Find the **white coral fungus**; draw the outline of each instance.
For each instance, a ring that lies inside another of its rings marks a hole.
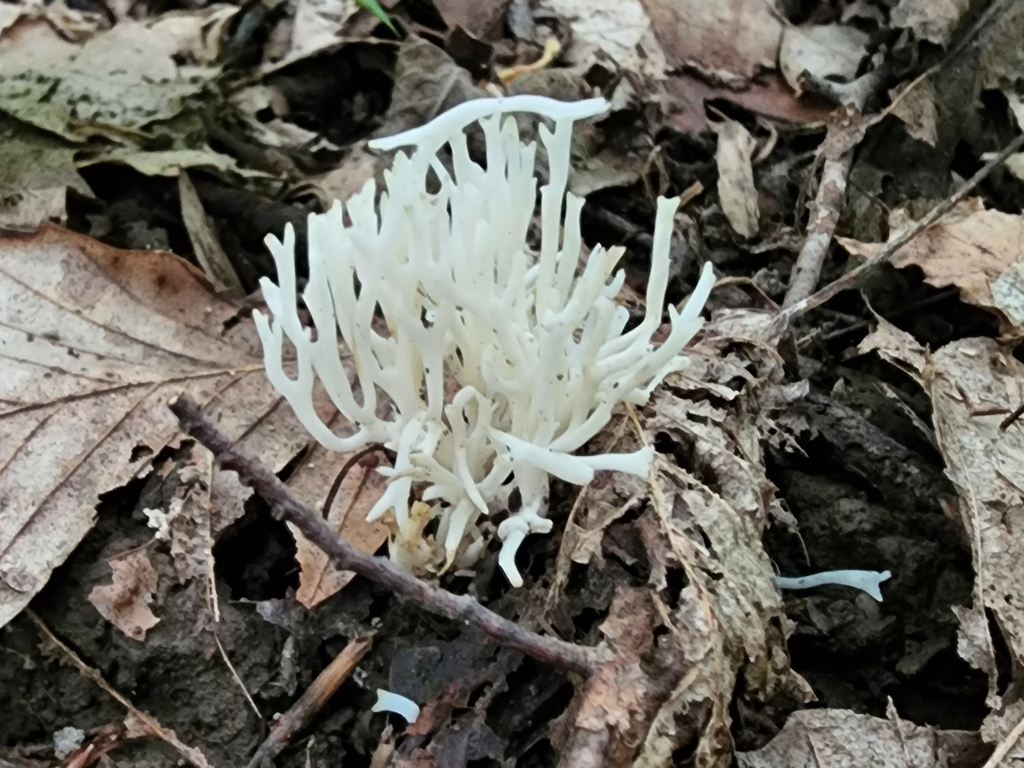
[[[701,326],[700,313],[714,281],[709,265],[682,312],[669,308],[671,331],[657,349],[650,342],[661,322],[669,271],[670,240],[678,199],[659,199],[644,319],[624,334],[629,312],[616,302],[625,274],[615,269],[624,249],[595,247],[581,268],[580,197],[567,193],[572,123],[606,111],[603,98],[567,103],[532,95],[465,102],[422,127],[372,143],[377,149],[412,148],[396,154],[379,199],[372,179],[344,205],[308,218],[309,279],[303,297],[316,333],[301,324],[297,310],[294,231],[288,226],[283,241],[267,236],[280,283],[262,280],[263,296],[274,320],[255,312],[268,375],[314,438],[330,450],[346,452],[379,441],[397,454],[386,491],[369,513],[370,520],[388,515],[397,539],[405,528],[425,529],[422,517],[409,517],[414,489],[439,520],[435,539],[413,557],[392,544],[392,556],[410,568],[433,570],[472,563],[484,548],[487,517],[508,510],[511,492],[519,490],[520,503],[497,528],[503,544],[498,563],[514,586],[523,584],[514,557],[526,535],[551,531],[545,515],[550,475],[575,484],[588,484],[597,469],[646,475],[653,454],[650,448],[627,454],[573,455],[609,422],[614,408],[622,402],[642,404],[664,377],[686,364],[680,352]],[[536,201],[535,144],[521,142],[512,112],[534,114],[553,121],[554,130],[539,126],[548,159],[548,182],[540,190],[540,249],[535,255],[526,244]],[[314,410],[314,378],[356,430],[345,436],[334,433]],[[485,165],[470,158],[465,128],[478,121],[486,141]],[[295,347],[297,375],[291,379],[282,366],[284,337]],[[351,383],[339,353],[339,334],[356,373]],[[438,155],[449,146],[450,167]]]

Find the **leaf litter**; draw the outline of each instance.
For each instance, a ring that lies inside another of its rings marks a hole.
[[[0,17],[0,109],[7,160],[0,171],[0,227],[32,233],[0,239],[0,623],[21,667],[0,669],[24,701],[0,695],[9,732],[0,759],[42,730],[101,723],[45,714],[32,692],[57,674],[29,641],[26,605],[121,678],[159,722],[130,715],[133,736],[182,733],[186,759],[227,765],[248,761],[259,725],[242,692],[262,711],[283,711],[353,637],[376,636],[345,690],[309,728],[314,738],[279,764],[372,757],[383,765],[705,765],[853,765],[867,752],[881,765],[979,765],[1015,753],[1024,722],[1017,677],[1020,661],[1018,430],[1023,376],[1015,355],[1021,322],[1019,155],[870,277],[816,310],[780,313],[804,235],[822,160],[836,160],[835,104],[870,86],[849,145],[860,143],[835,213],[838,247],[825,249],[820,288],[889,244],[1020,131],[1020,6],[994,1],[973,18],[966,3],[779,3],[545,2],[295,3],[156,8],[115,2],[106,14],[8,3]],[[552,511],[563,536],[523,548],[528,586],[507,592],[490,553],[478,569],[436,579],[525,624],[609,654],[589,682],[571,677],[397,605],[381,588],[339,570],[301,532],[279,525],[237,480],[182,434],[164,406],[181,390],[202,401],[223,430],[276,471],[343,536],[367,553],[414,544],[363,517],[384,487],[372,456],[333,455],[313,445],[266,382],[244,295],[269,269],[261,237],[323,206],[348,195],[383,169],[364,139],[420,125],[455,104],[505,91],[574,99],[599,93],[613,101],[612,118],[582,130],[574,149],[574,188],[586,191],[585,240],[627,244],[628,285],[642,295],[654,197],[704,188],[679,215],[673,246],[673,296],[683,297],[704,260],[723,274],[689,370],[668,380],[646,409],[622,415],[595,443],[623,449],[654,445],[658,460],[646,481],[600,475],[579,493],[555,483]],[[838,586],[781,595],[774,577],[853,567],[892,569],[881,605]],[[369,707],[377,686],[414,697],[424,714],[405,734],[387,733]],[[162,684],[167,663],[197,703],[185,717]],[[162,250],[123,250],[136,243],[162,243]],[[97,615],[112,638],[99,642]]]

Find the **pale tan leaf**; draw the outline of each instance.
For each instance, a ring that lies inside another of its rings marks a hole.
[[[247,319],[224,331],[239,311],[236,306],[211,294],[201,274],[183,260],[168,253],[122,251],[55,227],[47,227],[31,238],[0,240],[0,500],[0,627],[18,614],[93,525],[99,495],[117,487],[148,468],[149,458],[180,439],[175,419],[165,405],[182,390],[203,403],[220,427],[275,469],[281,469],[309,439],[266,379],[255,331]],[[228,516],[237,512],[248,495],[233,473],[215,473],[210,503]]]
[[[297,58],[328,46],[338,41],[337,35],[343,24],[359,7],[354,0],[297,0],[290,58]]]
[[[835,24],[800,27],[788,27],[783,31],[779,53],[779,68],[788,83],[797,93],[801,92],[801,74],[806,71],[821,80],[836,79],[847,81],[853,79],[862,60],[866,54],[865,47],[868,41],[868,35],[855,27]]]
[[[668,65],[673,68],[692,67],[715,82],[735,86],[746,85],[758,72],[774,69],[783,28],[770,3],[763,0],[724,0],[710,4],[704,0],[642,0],[654,33],[660,42]]]
[[[119,163],[128,165],[145,175],[174,177],[179,175],[183,169],[194,168],[205,168],[231,172],[246,176],[265,176],[265,174],[239,168],[234,158],[217,152],[208,147],[202,149],[196,148],[149,151],[126,148],[118,148],[92,155],[79,161],[79,168],[100,163]]]
[[[219,294],[232,298],[239,299],[246,294],[231,262],[224,251],[217,235],[207,217],[201,201],[187,173],[182,171],[179,176],[179,194],[183,222],[187,231],[197,259]]]
[[[177,64],[174,57],[181,54],[178,40],[141,22],[125,20],[106,31],[94,35],[80,45],[63,40],[44,19],[14,25],[0,40],[0,70],[5,74],[0,83],[0,108],[19,119],[73,141],[83,141],[94,135],[135,136],[143,126],[175,116],[182,108],[186,97],[198,93],[217,72],[216,68]]]
[[[951,765],[980,765],[987,751],[977,733],[965,731],[945,731],[896,719],[892,720],[857,714],[848,710],[822,709],[798,711],[791,715],[783,728],[768,745],[759,750],[737,754],[738,768],[855,768],[869,764],[874,768],[945,768]]]
[[[145,639],[146,632],[160,621],[149,608],[158,585],[158,578],[145,550],[134,551],[108,561],[113,573],[113,579],[111,585],[94,587],[87,597],[102,616],[130,638],[140,641]]]
[[[893,9],[890,20],[893,26],[912,29],[917,37],[943,46],[947,45],[965,13],[971,6],[970,0],[903,0]]]
[[[544,0],[541,5],[569,19],[575,39],[594,46],[610,57],[625,70],[655,78],[664,77],[667,67],[661,46],[651,29],[651,21],[641,0]]]
[[[77,171],[74,160],[75,147],[55,137],[21,122],[0,116],[0,227],[31,232],[44,223],[64,220],[66,216],[65,201],[68,188],[91,197],[91,190]]]
[[[920,234],[894,255],[892,262],[897,268],[915,264],[923,270],[927,281],[935,287],[957,286],[964,300],[975,305],[994,310],[1014,326],[1024,325],[1024,263],[1017,263],[1024,253],[1024,217],[995,210],[986,210],[980,200],[974,199],[962,204],[937,223]],[[868,258],[886,246],[876,243],[864,243],[844,238],[837,239],[851,254]],[[901,212],[895,211],[892,217],[890,237],[895,238],[905,223],[896,219]]]
[[[734,230],[743,237],[750,238],[757,234],[759,214],[758,195],[754,182],[752,160],[757,142],[741,123],[731,120],[712,124],[718,136],[716,159],[719,174],[718,183],[719,200],[723,211]]]
[[[937,111],[935,103],[934,87],[930,78],[889,91],[893,103],[892,114],[904,122],[907,132],[910,136],[934,147],[938,141],[937,124]]]

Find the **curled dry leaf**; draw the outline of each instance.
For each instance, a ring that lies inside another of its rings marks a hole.
[[[0,500],[0,627],[25,607],[92,526],[99,496],[149,469],[150,458],[180,440],[176,422],[165,403],[183,390],[202,403],[223,430],[278,471],[308,442],[308,435],[266,379],[255,331],[247,318],[236,323],[239,307],[212,294],[201,272],[169,253],[119,250],[55,227],[47,227],[31,238],[0,239]],[[214,472],[209,501],[218,516],[237,518],[249,493],[233,473]],[[319,481],[328,488],[333,476]]]
[[[146,632],[158,623],[159,619],[154,615],[149,606],[157,589],[158,578],[145,550],[137,550],[109,560],[109,564],[113,572],[112,585],[94,587],[88,598],[102,616],[130,638],[140,641],[145,639]]]
[[[741,123],[731,120],[711,124],[718,135],[716,161],[719,175],[718,188],[721,207],[734,230],[743,237],[750,238],[757,234],[759,217],[758,196],[754,181],[752,160],[757,142]]]
[[[945,731],[896,719],[883,719],[839,709],[801,710],[792,714],[782,729],[768,745],[759,750],[736,755],[739,768],[854,768],[865,764],[865,757],[869,755],[872,768],[945,768],[949,766],[977,766],[983,761],[987,751],[976,732],[960,731]]]
[[[936,440],[946,464],[946,474],[955,485],[958,497],[953,514],[972,553],[975,576],[972,605],[953,608],[960,622],[958,650],[962,657],[989,676],[989,707],[999,709],[1002,704],[996,659],[997,643],[991,631],[998,631],[1017,671],[1024,660],[1024,613],[1020,606],[1020,586],[1024,581],[1024,538],[1019,534],[1024,521],[1024,430],[1018,422],[1002,430],[1002,421],[1024,398],[1024,366],[1014,357],[1013,350],[987,338],[961,339],[930,354],[905,333],[882,321],[877,329],[860,344],[861,351],[876,351],[918,380],[931,400]]]
[[[957,286],[965,301],[994,311],[1016,329],[1024,325],[1024,264],[1021,247],[1024,242],[1024,216],[985,209],[979,198],[966,201],[910,242],[893,256],[892,262],[897,268],[915,264],[923,270],[927,281],[935,287]],[[884,248],[883,244],[861,242],[845,238],[837,239],[852,254],[868,259]],[[890,238],[896,238],[907,217],[899,209],[890,216]]]

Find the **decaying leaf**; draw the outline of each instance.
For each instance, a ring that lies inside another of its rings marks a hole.
[[[295,13],[291,38],[291,47],[286,58],[290,60],[297,60],[337,43],[343,24],[360,8],[355,0],[295,0]]]
[[[934,88],[930,78],[890,92],[893,103],[892,113],[905,123],[909,135],[934,147],[938,141],[937,123],[938,119]]]
[[[82,177],[78,174],[74,160],[74,146],[24,123],[0,116],[0,227],[18,230],[33,231],[41,225],[53,221],[63,222],[66,214],[65,203],[67,189],[72,189],[91,197],[91,191]]]
[[[222,247],[216,233],[209,221],[198,194],[187,173],[182,171],[179,176],[178,188],[183,222],[187,231],[197,259],[218,294],[237,299],[244,297],[244,290],[232,264]]]
[[[510,0],[477,0],[470,2],[463,0],[436,0],[435,5],[442,18],[451,30],[458,27],[481,39],[487,39],[496,29],[500,30]]]
[[[716,159],[719,174],[718,183],[719,198],[722,209],[734,230],[743,237],[752,237],[757,234],[759,214],[757,190],[755,186],[752,161],[757,142],[741,123],[731,120],[712,124],[718,136]]]
[[[642,0],[654,32],[661,45],[668,65],[673,68],[692,67],[715,82],[735,87],[745,85],[759,72],[774,69],[783,27],[770,5],[762,0],[725,0],[715,3],[708,3],[701,0]]]
[[[544,0],[541,5],[569,19],[575,38],[595,47],[610,57],[625,70],[657,79],[664,78],[667,67],[661,45],[651,29],[651,22],[642,0]]]
[[[762,750],[737,754],[738,768],[851,768],[864,765],[867,755],[873,768],[939,768],[980,765],[987,751],[976,732],[945,731],[900,720],[896,718],[884,719],[836,709],[798,711],[791,715],[780,733]]]
[[[923,270],[927,281],[935,287],[956,286],[965,301],[995,311],[1015,327],[1024,324],[1024,264],[1019,263],[1024,243],[1024,217],[986,209],[979,198],[964,202],[897,252],[891,261],[896,267],[916,265]],[[852,254],[867,258],[880,251],[885,245],[838,238],[839,242]],[[891,238],[895,238],[906,224],[904,216],[898,208],[890,217]]]
[[[774,487],[766,475],[762,451],[773,409],[788,397],[776,391],[782,378],[781,362],[763,352],[758,336],[769,337],[770,315],[734,323],[727,312],[723,321],[717,317],[691,351],[689,368],[669,378],[642,413],[645,442],[661,445],[645,490],[617,482],[587,489],[568,545],[591,568],[602,568],[601,547],[610,523],[623,519],[623,502],[646,509],[634,525],[650,568],[647,590],[618,589],[603,631],[610,645],[621,654],[587,692],[576,715],[577,741],[559,748],[581,751],[618,727],[620,737],[640,739],[632,750],[632,762],[608,762],[653,768],[670,768],[679,749],[695,752],[695,765],[727,764],[732,754],[730,701],[738,688],[757,701],[784,690],[798,698],[810,695],[804,683],[789,668],[782,627],[786,626],[782,601],[761,539],[770,519],[781,519]],[[644,677],[630,660],[642,657],[662,672],[656,681]],[[686,585],[677,596],[665,591],[668,571],[684,575]],[[650,647],[650,627],[665,629],[656,645]],[[620,745],[613,740],[607,745],[611,755]],[[687,455],[684,467],[672,456]],[[636,733],[637,720],[647,724]]]
[[[179,439],[176,422],[165,403],[183,390],[204,404],[218,426],[276,470],[284,466],[309,438],[265,378],[257,337],[250,322],[241,322],[224,331],[240,310],[212,294],[199,271],[169,253],[121,251],[55,227],[47,227],[31,238],[0,240],[0,495],[5,505],[0,520],[0,627],[18,614],[92,526],[99,495],[148,470],[150,458]],[[237,515],[248,494],[233,473],[216,472],[212,479],[211,504],[226,515]]]
[[[292,490],[317,509],[322,508],[335,478],[343,469],[347,472],[327,517],[328,524],[353,545],[366,552],[374,552],[388,540],[388,528],[380,521],[367,523],[366,515],[385,489],[385,479],[375,471],[372,461],[354,462],[355,454],[339,454],[328,451],[318,446],[314,449],[291,479]],[[293,525],[289,524],[297,549],[296,558],[301,568],[299,588],[295,598],[306,607],[313,607],[342,589],[355,576],[351,572],[338,570],[330,561],[329,557],[304,537]],[[369,454],[364,458],[370,460],[381,458],[374,454]]]
[[[801,27],[788,27],[783,31],[779,53],[779,68],[786,80],[797,93],[802,92],[801,77],[805,71],[821,80],[838,79],[844,81],[852,80],[857,73],[858,67],[866,54],[865,47],[868,41],[868,34],[852,26],[830,24]]]
[[[971,6],[970,0],[901,0],[898,6],[892,10],[890,22],[893,26],[912,29],[918,39],[925,40],[944,46],[948,45],[963,16]]]
[[[0,69],[5,75],[0,81],[0,108],[18,119],[73,141],[83,141],[94,135],[134,138],[145,125],[172,117],[182,110],[185,98],[197,94],[216,73],[216,68],[175,63],[175,55],[180,55],[179,42],[172,34],[158,31],[146,23],[126,20],[78,45],[61,39],[45,21],[18,24],[0,39]]]
[[[95,587],[88,596],[89,601],[96,607],[100,614],[130,638],[141,641],[145,639],[146,632],[158,623],[159,619],[154,615],[149,606],[157,589],[158,578],[145,550],[137,550],[108,561],[113,573],[113,581],[111,585]]]
[[[975,576],[972,605],[953,608],[960,622],[958,650],[962,657],[989,676],[989,706],[994,710],[1001,709],[1000,683],[996,663],[997,645],[990,632],[993,627],[1000,633],[1016,670],[1024,659],[1024,614],[1019,607],[1019,585],[1024,582],[1024,539],[1020,532],[1024,524],[1024,431],[1018,423],[1001,429],[1002,420],[1024,398],[1024,366],[1014,357],[1013,350],[987,338],[969,338],[953,342],[930,354],[906,334],[884,322],[860,344],[861,351],[877,351],[920,381],[931,401],[935,436],[946,464],[946,473],[957,489],[956,517],[972,554]]]
[[[263,176],[264,174],[239,168],[234,158],[215,151],[209,148],[188,148],[150,151],[138,149],[120,147],[99,153],[92,154],[80,160],[77,166],[84,167],[101,163],[117,163],[130,166],[144,175],[176,177],[185,169],[194,168],[219,170],[247,176]]]

